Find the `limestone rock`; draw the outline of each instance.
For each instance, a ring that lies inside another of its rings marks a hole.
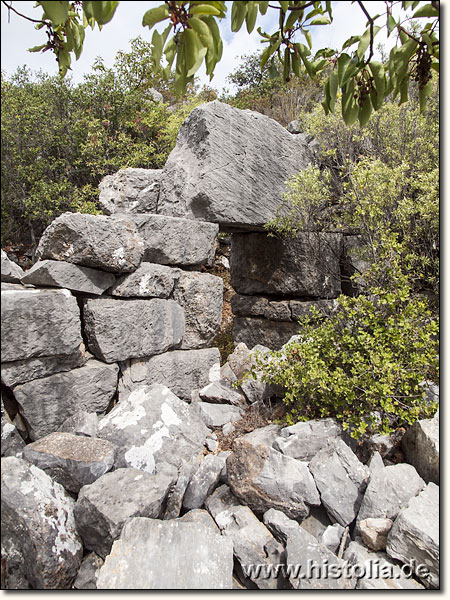
[[[281,428],[281,426],[277,424],[271,424],[263,427],[259,427],[248,433],[241,436],[241,439],[255,446],[263,445],[269,449],[272,448],[275,441],[279,436]]]
[[[241,506],[240,502],[233,494],[228,485],[224,484],[214,490],[214,492],[205,499],[205,507],[214,519],[221,513],[231,508]]]
[[[171,296],[175,283],[180,275],[180,270],[165,266],[146,262],[141,264],[135,272],[119,277],[117,281],[109,291],[110,295],[121,297],[137,297],[162,298],[166,299]]]
[[[116,364],[107,365],[95,360],[90,360],[82,367],[66,372],[53,375],[39,379],[17,386],[14,390],[15,397],[20,407],[21,414],[29,425],[31,439],[35,440],[58,430],[64,421],[81,409],[91,412],[101,413],[106,410],[116,391],[118,374],[118,368]]]
[[[34,264],[32,268],[27,271],[22,278],[22,283],[30,283],[39,286],[51,286],[89,294],[101,295],[105,291],[115,282],[115,277],[112,273],[108,273],[99,270],[81,266],[67,262],[55,260],[43,260]]]
[[[193,474],[187,487],[183,500],[183,507],[189,510],[199,508],[203,505],[205,500],[218,485],[222,470],[225,464],[225,457],[221,457],[211,454],[204,457],[200,464]]]
[[[277,540],[285,546],[289,537],[293,535],[298,531],[299,523],[288,517],[282,512],[273,508],[271,508],[263,514],[263,522]]]
[[[96,583],[99,570],[105,561],[93,552],[91,552],[84,557],[79,570],[75,581],[73,585],[74,589],[82,590],[89,589],[97,589]]]
[[[243,414],[242,410],[238,407],[224,404],[212,404],[208,402],[196,402],[192,404],[192,408],[196,415],[209,427],[220,427],[229,422],[239,421]]]
[[[276,321],[291,321],[291,313],[289,301],[274,301],[262,296],[247,296],[239,294],[234,294],[231,299],[231,307],[234,315],[239,316],[245,316],[262,317],[269,320]]]
[[[2,579],[5,574],[6,589],[20,589],[28,585],[34,589],[69,589],[80,567],[83,552],[81,542],[76,530],[73,513],[74,501],[61,486],[40,469],[15,456],[1,459],[2,497]]]
[[[235,317],[233,324],[233,339],[236,344],[243,343],[251,348],[257,345],[262,345],[267,346],[273,350],[279,350],[294,334],[298,333],[299,328],[298,324],[290,321],[285,322],[273,321],[258,317]]]
[[[99,204],[102,210],[105,215],[111,215],[117,213],[149,213],[156,212],[159,190],[159,186],[162,170],[158,169],[125,168],[112,175],[108,175],[102,179],[99,185]]]
[[[328,526],[323,533],[321,537],[321,543],[327,547],[333,554],[337,554],[340,546],[345,529],[339,523],[335,523],[335,524]]]
[[[386,551],[392,558],[400,560],[405,563],[415,559],[415,573],[423,582],[426,587],[439,588],[439,486],[430,482],[418,496],[411,498],[407,506],[400,511],[389,534]],[[428,569],[429,574],[424,573],[424,569]]]
[[[244,408],[245,408],[247,404],[244,396],[229,384],[227,380],[219,380],[211,383],[199,390],[199,394],[202,401],[219,404],[230,404]]]
[[[203,523],[189,522],[178,519],[167,521],[138,517],[129,520],[124,526],[119,540],[115,542],[109,555],[99,573],[97,584],[97,589],[153,589],[157,590],[178,589],[232,589],[233,549],[231,541],[221,536],[213,526],[208,526]]]
[[[24,273],[21,267],[9,259],[6,253],[1,249],[1,281],[9,283],[20,283],[22,277]]]
[[[122,300],[106,298],[95,298],[85,300],[83,313],[85,324],[85,330],[90,350],[99,358],[108,363],[125,360],[132,358],[146,357],[164,352],[178,345],[182,340],[185,329],[184,310],[173,300],[154,299],[146,300]]]
[[[25,443],[19,432],[11,420],[4,407],[3,400],[1,398],[1,456],[20,456],[25,445]]]
[[[199,465],[200,457],[195,457],[192,459],[187,461],[182,458],[176,483],[170,488],[163,517],[166,520],[173,519],[179,517],[182,508],[183,500],[185,493],[193,473]]]
[[[335,439],[316,454],[309,464],[309,467],[321,496],[321,500],[327,511],[338,523],[345,527],[353,521],[357,514],[366,488],[370,473],[367,467],[360,462],[350,448],[340,439]]]
[[[309,315],[313,308],[318,310],[323,316],[331,315],[337,308],[337,300],[317,300],[313,301],[301,300],[290,300],[289,305],[292,320],[297,323],[299,319]]]
[[[67,490],[76,493],[85,485],[92,483],[113,467],[115,455],[115,448],[109,441],[61,432],[54,432],[26,446],[23,452],[23,458],[44,471]]]
[[[328,528],[333,524],[325,508],[322,506],[315,506],[311,507],[309,516],[305,519],[301,521],[300,526],[312,535],[313,535],[318,542],[322,541],[323,535]]]
[[[76,526],[86,548],[94,551],[100,556],[104,558],[110,553],[113,542],[118,539],[126,521],[133,517],[141,517],[160,518],[163,504],[173,480],[171,476],[164,472],[153,475],[134,468],[121,468],[102,476],[93,483],[82,488],[74,509]]]
[[[218,232],[217,224],[188,219],[161,215],[146,214],[133,216],[133,220],[144,244],[144,261],[166,265],[183,266],[213,266],[215,251],[215,242]]]
[[[240,233],[233,235],[230,262],[231,284],[237,293],[253,295],[261,294],[270,295],[283,295],[314,298],[335,298],[341,293],[339,263],[342,247],[342,238],[340,234],[328,233],[301,233],[295,238],[284,240],[269,237],[264,233]]]
[[[165,386],[158,384],[136,388],[126,399],[121,400],[99,423],[98,437],[107,439],[119,447],[116,465],[134,467],[152,473],[160,463],[168,463],[178,468],[182,459],[187,460],[202,451],[208,430],[193,411],[193,407],[177,397]]]
[[[197,107],[184,122],[178,135],[177,144],[167,160],[161,180],[158,213],[210,221],[229,227],[241,227],[261,229],[274,214],[280,205],[285,188],[285,181],[293,174],[306,167],[312,161],[312,155],[307,145],[289,134],[284,128],[273,120],[256,112],[239,110],[221,102],[215,101]]]
[[[334,439],[342,438],[342,428],[338,422],[332,418],[321,419],[304,422],[299,422],[292,426],[281,429],[280,436],[274,442],[273,447],[284,454],[293,458],[303,461],[309,462],[326,445],[329,440]]]
[[[227,460],[227,478],[233,493],[245,504],[251,507],[253,511],[264,512],[271,508],[276,508],[292,518],[304,518],[309,514],[309,505],[320,505],[320,499],[316,486],[306,464],[286,456],[270,448],[263,446],[255,446],[241,439],[236,439],[233,446],[233,451]]]
[[[359,522],[359,528],[363,541],[368,548],[377,551],[386,549],[387,538],[390,530],[394,522],[390,519],[380,518],[368,518]]]
[[[192,349],[208,347],[214,338],[221,323],[222,317],[223,289],[223,279],[208,273],[188,272],[180,272],[173,294],[173,299],[184,309],[186,325],[181,347],[183,349]]]
[[[2,362],[19,361],[30,358],[57,355],[68,355],[78,351],[82,341],[81,334],[80,313],[76,300],[68,290],[51,290],[23,289],[1,291],[1,315],[2,329],[1,348]]]
[[[394,520],[401,509],[407,506],[410,499],[417,495],[424,488],[425,483],[412,466],[401,462],[400,464],[389,466],[383,469],[373,471],[370,477],[358,515],[358,523],[363,520],[369,518],[386,518]]]
[[[407,431],[402,440],[402,445],[407,461],[414,466],[419,474],[427,483],[431,481],[438,485],[439,483],[439,409],[433,418],[420,420],[414,423]]]
[[[98,415],[94,412],[88,412],[84,410],[79,410],[63,422],[59,429],[59,431],[81,436],[85,436],[93,438],[97,437],[98,423]]]
[[[371,473],[376,470],[382,470],[385,468],[382,457],[378,451],[375,451],[367,463],[367,465]]]
[[[133,271],[140,265],[144,248],[143,243],[132,221],[122,218],[76,213],[65,213],[54,220],[46,230],[40,240],[36,255],[39,260],[48,259],[64,261],[87,267],[95,268],[113,272],[128,272]]]
[[[164,384],[177,396],[186,402],[191,402],[191,392],[196,389],[202,388],[212,381],[215,371],[220,369],[220,351],[216,348],[193,350],[176,350],[160,354],[149,358],[139,359],[132,359],[122,364],[122,375],[119,386],[119,395],[121,399],[126,398],[132,390],[145,384],[150,385],[155,383]]]

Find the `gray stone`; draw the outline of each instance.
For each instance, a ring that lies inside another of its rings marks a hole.
[[[244,408],[245,408],[247,404],[243,395],[234,388],[225,380],[219,380],[211,383],[199,390],[199,394],[202,401],[219,404],[230,404]]]
[[[20,456],[25,445],[25,443],[18,430],[12,422],[4,407],[3,400],[1,398],[1,456]]]
[[[70,587],[76,576],[81,563],[83,551],[81,541],[76,531],[73,513],[74,501],[61,486],[40,469],[16,457],[8,457],[1,460],[2,493],[1,498],[2,512],[2,581],[7,589],[18,589],[27,584],[34,589],[66,589]],[[14,580],[19,580],[22,585],[14,585]]]
[[[21,267],[17,264],[10,260],[6,253],[1,249],[1,281],[9,283],[20,283],[22,277],[24,273]]]
[[[289,301],[272,301],[265,297],[261,296],[247,296],[239,294],[234,294],[231,299],[231,307],[234,315],[239,316],[243,316],[262,317],[269,320],[276,321],[291,321],[291,311],[289,305]]]
[[[290,122],[289,122],[287,126],[286,127],[287,131],[292,134],[298,134],[302,133],[303,129],[301,126],[300,122],[298,120],[294,120]]]
[[[187,522],[180,519],[164,521],[139,517],[129,520],[124,526],[119,540],[115,542],[109,555],[100,571],[97,581],[97,589],[153,589],[157,590],[174,589],[232,589],[233,549],[231,541],[223,537],[211,526],[207,526],[203,523]]]
[[[243,412],[239,407],[222,404],[212,404],[208,402],[197,402],[192,403],[192,407],[198,417],[209,427],[220,427],[229,422],[233,422],[238,421],[242,418]]]
[[[183,500],[183,507],[189,510],[199,508],[204,504],[206,497],[210,495],[218,485],[222,470],[225,464],[225,457],[221,457],[211,454],[204,457],[200,464],[193,474],[187,487]]]
[[[257,428],[250,432],[240,437],[247,442],[256,446],[262,445],[268,448],[268,449],[273,447],[273,444],[280,434],[281,426],[277,424],[271,424],[263,427]]]
[[[11,388],[19,384],[26,383],[35,379],[40,379],[54,374],[71,370],[78,367],[84,366],[92,355],[86,351],[83,343],[81,343],[78,349],[71,353],[67,354],[48,356],[42,356],[28,359],[2,363],[1,368],[1,377],[4,384]]]
[[[89,294],[101,295],[105,291],[115,282],[115,277],[112,273],[108,273],[99,270],[81,266],[67,262],[55,260],[44,260],[36,262],[31,269],[26,272],[22,278],[23,283],[29,283],[44,286],[51,286]]]
[[[181,400],[166,387],[158,384],[136,388],[126,399],[121,400],[99,423],[98,437],[107,439],[119,447],[117,466],[129,466],[138,468],[152,473],[159,464],[168,463],[178,468],[182,459],[188,460],[203,450],[206,437],[209,432],[207,428],[198,418],[192,406]]]
[[[180,128],[175,149],[171,152],[165,166],[161,182],[158,213],[182,216],[219,223],[223,226],[261,229],[273,216],[281,203],[286,181],[290,176],[307,166],[312,161],[312,155],[306,144],[292,136],[278,123],[257,112],[239,110],[221,102],[215,101],[197,107],[189,116]]]
[[[301,521],[300,526],[303,528],[316,538],[317,541],[321,541],[324,534],[328,527],[332,525],[328,514],[323,506],[315,506],[311,507],[309,516],[305,519]]]
[[[263,514],[263,522],[277,540],[285,546],[289,537],[296,534],[300,524],[296,521],[287,517],[282,511],[271,508]]]
[[[122,364],[122,375],[119,386],[119,395],[121,399],[126,397],[134,389],[146,384],[150,385],[157,383],[166,385],[176,395],[183,400],[191,402],[191,391],[205,386],[213,380],[215,372],[220,369],[220,351],[216,348],[193,350],[177,350],[161,354],[145,359],[132,359]]]
[[[200,457],[195,457],[187,462],[182,458],[176,483],[170,488],[163,517],[166,520],[173,519],[179,517],[182,508],[184,495],[192,476],[192,474],[196,469],[200,461]]]
[[[13,283],[1,282],[0,285],[1,291],[6,291],[23,290],[25,288],[33,289],[35,287],[31,285],[26,286],[20,283]]]
[[[268,236],[264,233],[240,233],[233,235],[232,240],[230,268],[231,284],[237,293],[253,295],[261,294],[268,295],[284,295],[311,298],[336,298],[341,292],[339,261],[342,249],[342,235],[332,233],[301,233],[297,237],[286,240]]]
[[[205,443],[206,447],[210,452],[214,452],[218,449],[219,445],[218,441],[210,438],[207,438]]]
[[[237,317],[234,319],[232,332],[234,344],[244,343],[251,348],[257,345],[262,345],[267,346],[273,350],[278,350],[294,335],[298,332],[299,327],[297,323],[286,321],[288,322],[271,321],[263,318],[255,317]]]
[[[181,270],[161,265],[150,263],[142,263],[135,272],[119,277],[116,282],[109,291],[110,295],[121,297],[138,297],[161,298],[167,299],[171,296],[175,283],[180,275]]]
[[[29,358],[58,355],[68,355],[78,351],[82,340],[81,335],[80,312],[76,300],[68,290],[51,290],[23,289],[1,291],[1,317],[2,327],[1,348],[2,362],[19,361]]]
[[[64,421],[81,409],[90,412],[102,413],[106,410],[116,391],[118,375],[118,368],[116,364],[107,365],[95,360],[90,360],[82,367],[66,372],[35,380],[15,387],[14,394],[20,408],[20,412],[29,426],[30,436],[32,441],[58,430]]]
[[[140,264],[144,249],[143,243],[132,221],[128,219],[77,213],[65,213],[53,221],[43,234],[36,252],[38,260],[48,259],[64,261],[88,267],[114,272],[127,272],[134,271]]]
[[[83,312],[86,334],[90,350],[99,358],[108,363],[159,354],[177,346],[182,340],[185,329],[184,311],[174,300],[153,299],[139,300],[124,300],[105,298],[95,298],[85,300]]]
[[[321,543],[327,547],[333,554],[337,554],[340,546],[345,529],[339,523],[335,523],[335,524],[328,526],[322,535],[321,539]]]
[[[98,415],[94,412],[88,412],[84,410],[79,410],[63,422],[58,431],[94,438],[97,436],[98,424]]]
[[[386,554],[381,552],[370,552],[358,541],[351,541],[342,558],[348,562],[350,573],[352,570],[357,580],[356,589],[371,590],[423,589],[423,586],[410,576],[404,573],[398,565],[392,562]]]
[[[375,470],[371,474],[358,515],[357,524],[361,521],[368,518],[387,518],[394,520],[401,509],[407,506],[410,499],[418,494],[426,485],[413,466],[403,463],[386,467],[382,470]]]
[[[206,510],[202,509],[192,509],[177,520],[182,523],[187,522],[192,523],[196,523],[205,527],[205,528],[212,529],[220,534],[220,531],[215,522],[211,516]]]
[[[84,557],[79,570],[75,581],[73,585],[74,589],[82,590],[89,589],[97,589],[96,583],[99,570],[105,561],[93,552],[92,552]]]
[[[324,316],[328,316],[333,314],[337,307],[337,300],[322,300],[310,301],[290,300],[289,305],[292,320],[296,322],[300,319],[306,316],[311,316],[311,310],[316,309]]]
[[[282,388],[276,385],[264,382],[262,379],[262,373],[258,368],[258,361],[266,362],[265,357],[271,351],[268,347],[258,344],[253,347],[248,353],[246,360],[242,362],[241,367],[245,369],[240,383],[240,387],[247,399],[249,403],[253,404],[260,401],[268,400],[273,396],[282,395]],[[246,372],[250,369],[254,369],[252,373]],[[242,348],[246,348],[245,343]]]
[[[179,277],[175,284],[173,299],[184,309],[186,326],[180,349],[192,349],[208,347],[214,338],[221,323],[222,317],[223,291],[223,280],[219,277],[207,273],[189,272],[180,272]]]
[[[214,490],[214,492],[206,498],[204,503],[207,510],[215,520],[218,515],[223,512],[234,507],[242,506],[238,499],[234,495],[228,485],[224,484]]]
[[[223,425],[222,430],[223,435],[226,436],[230,435],[235,429],[231,422],[230,422]]]
[[[158,169],[126,168],[119,171],[112,175],[108,175],[102,179],[99,185],[99,204],[102,210],[105,215],[111,215],[117,213],[149,213],[156,212],[159,190],[159,186],[162,170]]]
[[[220,368],[220,379],[226,380],[227,382],[232,384],[236,382],[237,378],[235,374],[231,368],[228,362],[225,362]]]
[[[394,522],[390,519],[380,518],[368,518],[359,522],[359,528],[364,544],[372,550],[378,551],[386,549],[387,538]]]
[[[366,488],[370,473],[368,468],[360,462],[350,448],[340,439],[335,439],[316,454],[309,464],[309,467],[321,496],[321,500],[327,511],[333,518],[344,527],[352,523],[357,514]]]
[[[376,470],[382,470],[385,468],[384,465],[383,460],[379,452],[375,451],[369,460],[367,464],[368,467],[371,473],[375,471]]]
[[[163,95],[154,88],[150,88],[148,91],[149,95],[150,95],[153,102],[163,102],[164,100]]]
[[[164,471],[153,475],[134,468],[121,468],[104,475],[93,483],[82,488],[79,494],[74,511],[76,526],[86,548],[94,551],[100,556],[104,558],[110,553],[113,542],[118,539],[126,521],[133,517],[141,517],[160,518],[163,508],[163,504],[174,479]]]
[[[439,588],[439,487],[431,481],[420,494],[410,500],[406,508],[401,509],[389,534],[386,550],[389,556],[405,563],[415,560],[415,573],[423,582],[426,587]],[[419,565],[424,565],[429,571],[429,577],[422,570]]]
[[[330,439],[342,439],[342,427],[334,418],[326,418],[325,419],[313,420],[305,422],[299,422],[292,426],[281,429],[280,436],[274,442],[273,447],[284,454],[293,458],[303,461],[309,462],[327,443]]]
[[[369,243],[365,242],[364,237],[360,235],[345,235],[343,238],[343,254],[341,263],[342,273],[342,284],[343,292],[348,295],[355,295],[362,292],[367,285],[364,276],[371,266],[371,247]]]
[[[113,467],[115,456],[115,447],[109,442],[105,440],[85,437],[63,432],[56,432],[27,445],[23,452],[23,458],[44,471],[67,490],[76,493],[85,485],[92,483],[107,472]]]
[[[425,419],[415,422],[407,431],[402,440],[402,446],[407,461],[414,466],[419,474],[427,483],[431,481],[439,486],[439,409],[432,419]]]
[[[237,379],[242,379],[245,372],[249,370],[252,365],[250,353],[249,349],[245,343],[238,343],[235,348],[233,352],[229,355],[227,361],[230,368],[234,374]]]
[[[144,261],[166,265],[183,266],[213,266],[215,251],[215,242],[218,232],[218,226],[213,223],[160,215],[136,215],[132,217],[144,244]]]
[[[240,501],[258,512],[264,512],[271,508],[276,508],[292,518],[304,518],[309,514],[309,505],[320,505],[320,498],[315,484],[306,464],[286,456],[266,446],[256,446],[239,438],[234,441],[232,454],[227,458],[227,476],[229,484],[233,492]]]

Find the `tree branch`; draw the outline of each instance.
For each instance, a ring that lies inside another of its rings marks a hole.
[[[36,20],[29,17],[23,14],[22,14],[12,7],[12,1],[10,5],[4,0],[2,0],[2,2],[8,9],[8,11],[12,11],[19,16],[31,22],[39,24],[41,23],[46,25],[50,25],[47,21],[43,20]]]
[[[366,64],[368,64],[373,56],[373,47],[374,35],[373,31],[374,25],[374,21],[367,11],[362,2],[358,0],[358,4],[365,15],[369,22],[370,30],[370,43],[369,50],[370,48],[369,56],[366,62]]]

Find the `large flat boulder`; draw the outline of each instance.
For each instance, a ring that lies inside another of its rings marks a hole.
[[[48,259],[64,261],[87,267],[100,269],[113,272],[127,272],[134,271],[140,264],[143,254],[144,246],[133,222],[128,219],[77,213],[65,213],[53,221],[45,231],[39,243],[36,253],[38,260]]]
[[[226,227],[237,228],[261,229],[274,215],[281,203],[286,181],[290,176],[309,165],[313,156],[305,141],[293,136],[275,121],[259,113],[235,108],[217,101],[196,107],[180,128],[175,148],[168,157],[161,180],[158,213],[214,222]]]
[[[440,479],[439,474],[439,409],[433,418],[420,420],[414,423],[407,431],[402,440],[402,447],[408,462],[414,466],[419,474],[427,483],[431,481],[439,486]]]
[[[164,471],[153,475],[134,468],[121,468],[104,475],[91,484],[83,487],[80,492],[74,510],[76,526],[86,548],[94,551],[103,558],[109,554],[114,540],[118,539],[126,520],[135,517],[159,518],[170,487],[174,480],[169,473]]]
[[[209,589],[232,589],[233,553],[232,541],[220,535],[215,526],[204,521],[188,521],[181,519],[173,519],[169,521],[137,517],[127,521],[118,540],[114,543],[111,551],[100,570],[97,581],[97,589],[153,589],[157,590],[180,589],[188,590]]]
[[[153,169],[133,168],[129,167],[121,170],[112,175],[108,175],[103,178],[99,185],[99,204],[105,215],[119,214],[124,213],[149,213],[156,212],[159,189],[159,184],[162,173],[162,169]]]
[[[164,385],[156,384],[137,388],[122,400],[99,422],[98,437],[109,440],[119,448],[115,466],[122,467],[130,466],[152,473],[160,463],[168,463],[178,468],[181,464],[182,459],[188,460],[202,451],[206,437],[209,432],[207,428],[194,412],[192,406],[181,400]]]
[[[53,481],[45,472],[23,460],[15,457],[1,459],[1,481],[2,485],[1,506],[2,564],[2,588],[4,579],[6,589],[69,589],[80,567],[83,551],[81,541],[76,530],[73,512],[74,502],[61,485]]]
[[[24,288],[20,290],[2,290],[1,295],[1,319],[2,325],[1,348],[2,362],[17,361],[37,357],[57,355],[68,355],[78,351],[82,340],[81,333],[80,312],[76,300],[68,290],[50,290],[28,289]]]
[[[36,440],[58,430],[64,421],[81,409],[91,412],[104,413],[116,391],[119,367],[115,364],[108,365],[95,360],[90,360],[82,367],[28,382],[15,387],[14,394],[19,406],[21,415],[27,422],[31,439]]]
[[[136,299],[124,300],[108,298],[92,298],[85,301],[83,311],[85,330],[90,350],[99,358],[108,363],[126,360],[130,358],[146,357],[164,352],[179,345],[185,332],[185,319],[183,310],[174,300],[154,299]]]
[[[122,365],[122,375],[119,385],[119,395],[121,399],[127,397],[132,390],[145,384],[150,385],[155,383],[164,384],[177,396],[183,400],[190,402],[192,391],[203,387],[213,381],[220,368],[220,351],[216,348],[193,350],[176,350],[160,354],[149,358],[126,360]]]
[[[307,298],[336,298],[341,292],[339,260],[342,252],[342,235],[335,233],[300,233],[297,237],[284,240],[274,237],[269,237],[264,233],[240,233],[232,235],[231,257],[230,264],[231,284],[237,293],[252,295],[283,295]]]
[[[100,295],[115,282],[115,276],[111,273],[77,265],[65,261],[49,260],[43,260],[36,263],[22,276],[22,282],[39,286],[48,286],[68,289],[72,291],[81,292],[89,294]]]
[[[20,283],[22,277],[24,273],[21,267],[9,259],[9,258],[2,248],[1,250],[1,281],[9,283]]]
[[[219,228],[216,224],[202,221],[161,215],[148,214],[131,217],[143,241],[144,247],[143,261],[167,265],[197,267],[201,265],[212,266],[214,262],[215,248],[215,243]]]

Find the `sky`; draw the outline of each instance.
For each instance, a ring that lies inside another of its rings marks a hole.
[[[107,67],[112,66],[117,50],[127,51],[130,47],[129,41],[139,35],[146,41],[151,41],[152,31],[142,26],[142,15],[151,7],[160,5],[162,1],[133,1],[128,0],[120,3],[111,22],[105,25],[100,33],[97,26],[93,32],[89,27],[86,33],[83,51],[78,61],[73,58],[71,76],[75,83],[83,82],[83,74],[88,73],[97,56],[102,56]],[[57,65],[54,55],[49,51],[45,53],[30,53],[26,49],[46,42],[44,30],[36,31],[33,24],[11,12],[9,18],[6,6],[1,3],[1,68],[8,74],[13,73],[17,67],[24,65],[35,71],[41,69],[51,74],[57,74]],[[240,32],[233,34],[230,29],[230,16],[231,8],[229,5],[228,16],[220,24],[224,47],[223,57],[216,67],[214,78],[210,84],[203,67],[197,73],[201,84],[208,84],[221,92],[224,87],[232,90],[232,86],[226,79],[227,75],[234,71],[239,64],[241,56],[263,48],[256,30],[260,25],[264,31],[271,33],[277,29],[277,11],[269,10],[265,16],[259,15],[254,32],[249,36],[244,25]],[[360,33],[365,29],[366,19],[359,7],[349,1],[332,2],[334,19],[332,25],[311,27],[313,42],[313,52],[323,47],[341,48],[343,42],[352,35]],[[34,1],[12,1],[14,9],[33,18],[39,19],[42,13],[40,8],[34,9]],[[372,1],[364,3],[372,15],[386,11],[384,1]],[[389,49],[394,41],[392,35],[388,41],[381,31],[376,39]]]

